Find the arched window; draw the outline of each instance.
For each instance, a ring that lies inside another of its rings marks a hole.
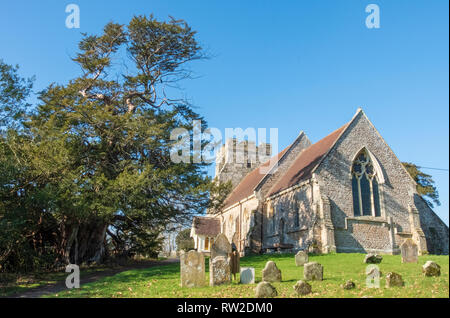
[[[373,163],[367,150],[363,149],[358,154],[352,165],[352,185],[353,199],[354,215],[359,216],[363,215],[368,216],[381,216],[380,202],[379,185],[377,171],[380,169],[375,169]]]

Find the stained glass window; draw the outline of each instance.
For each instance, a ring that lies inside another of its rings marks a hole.
[[[368,216],[381,216],[380,199],[379,186],[375,169],[369,155],[364,148],[357,156],[352,166],[352,190],[354,213],[355,216],[365,215]]]

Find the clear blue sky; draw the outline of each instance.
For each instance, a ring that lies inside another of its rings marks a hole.
[[[338,1],[211,1],[154,0],[140,1],[29,1],[17,0],[3,3],[0,10],[0,58],[11,64],[20,64],[24,76],[37,75],[36,90],[42,89],[52,81],[63,83],[78,74],[79,69],[70,59],[75,53],[81,32],[96,33],[109,21],[127,23],[134,14],[154,14],[157,18],[166,19],[168,15],[184,19],[198,32],[198,39],[214,58],[196,63],[191,67],[200,78],[184,84],[185,92],[211,126],[223,130],[227,127],[279,127],[279,149],[289,144],[302,129],[314,142],[350,120],[358,107],[362,108],[400,159],[422,166],[449,169],[449,41],[448,0]],[[427,170],[436,181],[443,206],[434,209],[448,225],[449,215],[449,171]],[[81,29],[69,29],[65,27],[65,6],[71,3],[79,4],[81,14]],[[381,29],[367,29],[365,25],[365,7],[371,3],[379,4],[381,14]]]

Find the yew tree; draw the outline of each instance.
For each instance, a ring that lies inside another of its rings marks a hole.
[[[205,58],[204,52],[196,39],[196,33],[182,20],[157,21],[153,16],[135,16],[128,25],[108,23],[99,35],[84,34],[79,44],[79,51],[72,60],[80,66],[81,74],[65,85],[52,84],[40,94],[40,103],[27,125],[32,142],[27,150],[36,184],[42,181],[49,196],[44,214],[51,215],[57,225],[55,231],[59,237],[57,251],[65,263],[100,262],[109,251],[105,246],[113,246],[111,252],[125,254],[147,254],[159,246],[158,236],[167,223],[184,221],[194,214],[203,211],[208,205],[208,190],[211,183],[204,170],[205,163],[175,163],[170,160],[170,152],[174,141],[170,139],[170,132],[177,127],[192,131],[193,120],[203,120],[178,92],[180,81],[190,78],[189,62]]]

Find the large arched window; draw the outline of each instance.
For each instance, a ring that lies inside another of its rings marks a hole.
[[[381,216],[379,185],[379,177],[377,172],[381,169],[375,169],[374,164],[367,150],[365,148],[359,152],[354,161],[352,167],[352,186],[353,198],[354,216]]]

